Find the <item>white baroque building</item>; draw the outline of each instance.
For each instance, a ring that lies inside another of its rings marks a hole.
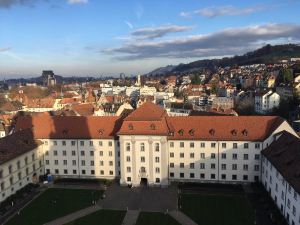
[[[35,168],[34,173],[41,174],[51,174],[57,177],[119,179],[121,185],[129,185],[138,186],[142,183],[152,186],[168,186],[172,181],[199,182],[238,183],[262,182],[273,193],[273,187],[268,184],[270,178],[274,183],[277,175],[274,168],[272,173],[268,171],[267,162],[277,168],[284,179],[285,174],[281,173],[275,162],[268,158],[268,151],[273,152],[273,147],[276,151],[276,144],[284,134],[292,137],[299,143],[298,136],[284,119],[274,116],[241,116],[237,117],[229,116],[177,116],[169,117],[165,110],[154,104],[147,102],[127,116],[90,117],[76,116],[31,116],[20,117],[16,122],[15,133],[2,139],[9,142],[11,137],[17,138],[20,133],[27,131],[32,132],[32,137],[40,147],[33,147],[29,152],[37,151],[36,155],[41,162]],[[290,198],[290,208],[285,207],[283,214],[288,216],[289,223],[299,225],[300,206],[299,201],[299,175],[294,182],[286,181],[291,187],[291,195],[296,194],[296,198]],[[28,150],[20,151],[8,160],[0,162],[0,183],[5,183],[5,194],[1,201],[11,194],[10,189],[9,175],[1,176],[1,170],[5,172],[8,164],[15,167],[19,157],[24,157]],[[300,173],[299,166],[292,169]],[[281,208],[280,200],[277,196],[278,207]],[[299,154],[299,147],[292,154]],[[300,160],[295,155],[298,165]],[[0,150],[2,150],[1,139],[0,141]],[[286,193],[285,200],[290,195]],[[4,192],[1,188],[1,197]],[[267,180],[265,173],[268,173]]]

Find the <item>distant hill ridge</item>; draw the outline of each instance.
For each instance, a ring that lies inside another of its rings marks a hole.
[[[287,59],[293,57],[300,57],[300,44],[285,44],[283,45],[277,45],[273,46],[271,45],[267,45],[261,48],[251,52],[245,54],[240,56],[227,57],[220,59],[209,59],[199,60],[186,64],[180,64],[176,66],[172,66],[162,67],[154,70],[147,74],[152,75],[161,75],[173,73],[182,73],[189,72],[197,70],[198,71],[203,69],[207,69],[214,70],[219,67],[233,66],[236,65],[241,66],[239,65],[262,64],[269,64],[276,63],[280,60]]]

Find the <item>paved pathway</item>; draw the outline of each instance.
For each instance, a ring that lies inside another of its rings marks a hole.
[[[172,210],[174,211],[170,211],[169,214],[172,217],[181,224],[184,225],[197,225],[197,223],[196,223],[191,219],[183,213],[182,212],[177,210]]]
[[[122,225],[135,225],[138,218],[140,212],[137,210],[128,210],[124,218]]]
[[[105,193],[106,197],[98,203],[103,209],[110,209],[127,210],[125,209],[134,210],[146,211],[155,212],[165,212],[168,210],[175,210],[177,207],[177,188],[172,186],[166,188],[152,187],[135,187],[133,188],[123,187],[118,184],[114,184],[109,187]]]
[[[96,205],[86,208],[83,209],[67,215],[63,217],[57,219],[49,222],[43,225],[62,225],[73,221],[77,219],[85,216],[97,211],[101,209],[102,208],[97,205]]]

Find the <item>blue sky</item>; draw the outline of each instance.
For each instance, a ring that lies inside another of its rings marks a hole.
[[[40,75],[43,69],[52,69],[56,74],[67,75],[117,75],[122,72],[128,75],[148,72],[158,67],[170,64],[186,63],[197,59],[219,57],[244,53],[262,46],[268,43],[300,43],[300,19],[299,14],[300,0],[232,1],[169,0],[136,1],[128,0],[124,1],[76,0],[0,0],[0,78]]]

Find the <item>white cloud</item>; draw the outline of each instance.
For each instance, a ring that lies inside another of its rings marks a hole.
[[[125,20],[124,23],[131,29],[135,28],[134,27],[133,24],[128,21]]]
[[[249,50],[253,50],[266,44],[267,43],[275,43],[300,42],[300,24],[264,24],[266,25],[251,26],[236,28],[230,28],[211,33],[187,36],[178,37],[165,40],[147,40],[124,42],[122,46],[114,48],[106,49],[102,50],[103,53],[110,54],[120,60],[145,59],[162,57],[163,58],[208,57],[215,56],[232,55],[244,53]]]
[[[137,37],[139,39],[151,39],[160,38],[170,33],[174,33],[187,31],[192,29],[194,27],[188,26],[169,25],[162,25],[164,26],[155,27],[151,27],[141,28],[131,32],[131,34],[133,37]]]
[[[239,8],[229,5],[230,6],[226,6],[214,7],[216,6],[208,7],[196,10],[192,12],[181,12],[179,16],[186,17],[197,14],[203,16],[203,17],[212,18],[223,16],[233,16],[250,14],[255,13],[266,9],[265,8],[264,6],[255,6],[251,7]]]
[[[88,3],[88,0],[68,0],[68,4],[84,4]]]

